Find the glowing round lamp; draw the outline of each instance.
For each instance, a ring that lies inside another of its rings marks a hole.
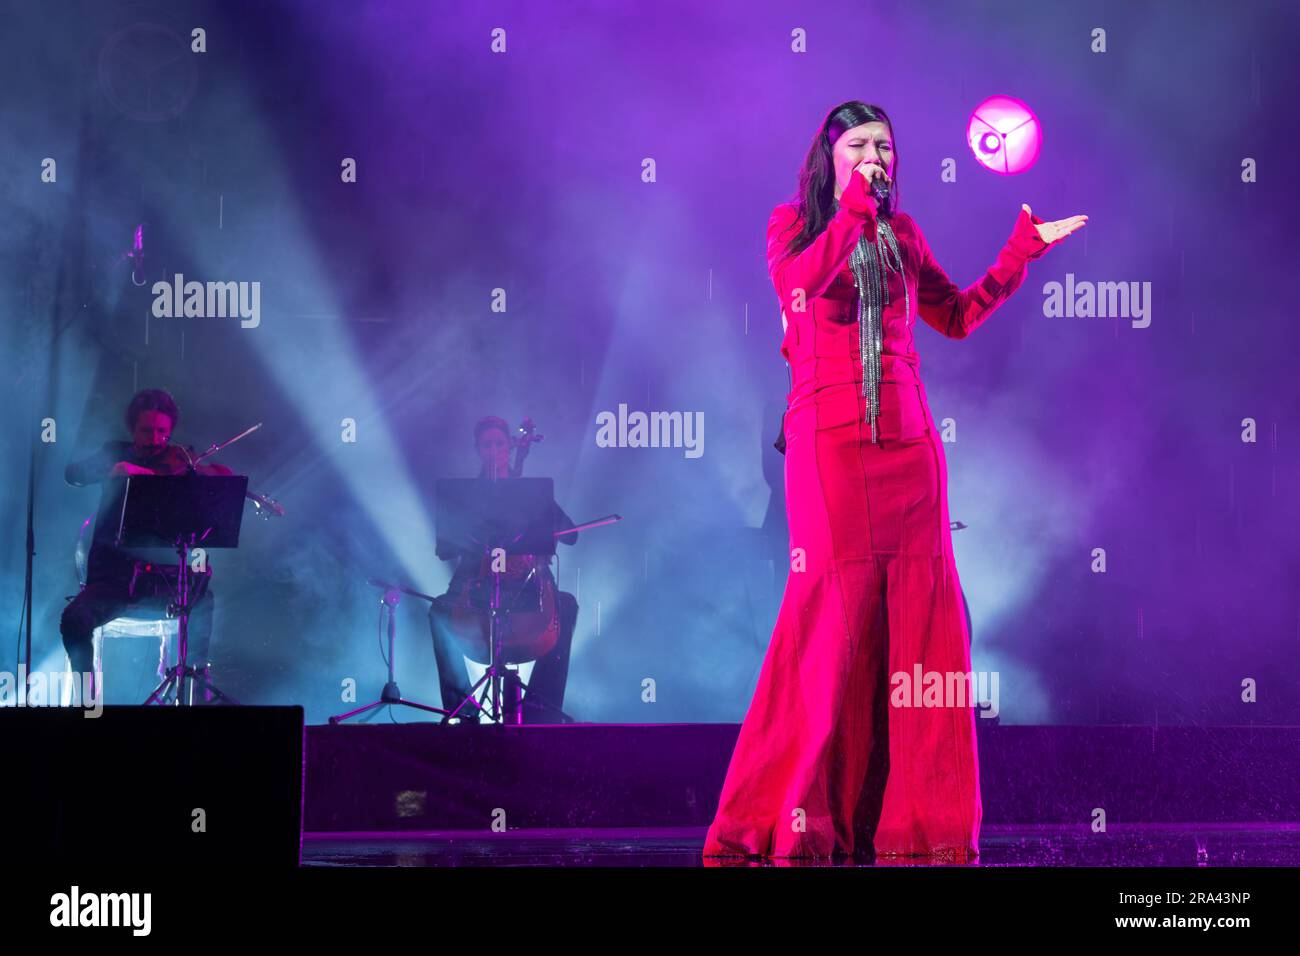
[[[973,111],[968,124],[968,143],[977,161],[986,168],[1003,175],[1017,174],[1027,171],[1036,161],[1040,150],[1042,133],[1038,119],[1026,103],[1016,98],[1005,96],[994,96],[984,101]]]

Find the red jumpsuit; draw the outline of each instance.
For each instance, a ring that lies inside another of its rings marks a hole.
[[[799,226],[794,204],[777,206],[767,228],[767,262],[787,323],[781,350],[793,373],[785,421],[785,476],[792,565],[775,629],[723,786],[718,811],[706,837],[705,855],[829,856],[873,848],[878,855],[939,855],[963,858],[977,853],[982,810],[972,701],[963,706],[891,706],[891,674],[970,672],[969,644],[951,541],[944,449],[927,402],[914,341],[915,315],[905,315],[904,277],[893,271],[884,315],[877,444],[865,419],[856,290],[848,259],[864,229],[874,238],[876,225],[862,177],[855,174],[826,230],[792,259],[783,254]],[[935,260],[916,222],[901,212],[891,219],[904,265],[909,302],[927,324],[950,338],[965,338],[1025,281],[1028,261],[1049,249],[1032,225],[1041,220],[1021,210],[1012,234],[983,278],[960,290]]]

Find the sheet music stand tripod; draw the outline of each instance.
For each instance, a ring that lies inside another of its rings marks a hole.
[[[435,482],[437,542],[439,555],[480,553],[490,564],[497,548],[510,555],[526,554],[543,557],[555,554],[553,481],[549,478],[477,479],[441,479]],[[502,605],[502,570],[493,568],[489,605],[481,609],[488,614],[488,659],[485,672],[447,717],[458,717],[471,701],[481,710],[490,697],[489,719],[498,724],[509,722],[503,703],[504,690],[509,687],[512,703],[518,702],[522,685],[517,672],[508,669],[503,650],[504,631],[502,617],[511,612]],[[483,687],[483,700],[477,699]]]
[[[201,679],[206,690],[219,702],[238,703],[209,682],[206,668],[193,668],[187,663],[189,618],[195,598],[192,592],[191,550],[201,545],[204,549],[237,548],[248,478],[244,476],[187,474],[179,475],[137,475],[125,477],[125,488],[114,541],[114,547],[141,548],[171,548],[179,558],[175,601],[167,610],[178,619],[177,661],[144,703],[192,706],[195,680]]]

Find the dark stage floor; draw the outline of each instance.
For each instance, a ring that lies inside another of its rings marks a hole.
[[[451,830],[395,833],[308,833],[303,840],[302,861],[305,866],[336,867],[350,866],[699,867],[704,828],[645,828],[641,829],[532,829],[493,835],[475,831]],[[982,829],[981,856],[973,866],[1057,866],[1077,867],[1300,866],[1300,825],[1133,824],[1111,826],[1105,834],[1094,834],[1087,827],[1051,825],[1024,826],[990,825]],[[953,864],[889,860],[874,864],[867,862],[776,861],[765,865],[860,865],[917,866]]]

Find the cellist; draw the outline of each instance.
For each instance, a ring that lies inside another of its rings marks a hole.
[[[447,592],[432,603],[430,622],[439,675],[442,706],[450,710],[460,704],[471,688],[465,660],[466,649],[458,642],[452,622],[456,609],[469,601],[467,595],[481,575],[482,555],[475,552],[438,551],[438,556],[456,564]],[[524,723],[562,723],[570,720],[562,710],[571,648],[579,608],[575,596],[556,587],[554,596],[558,613],[558,634],[554,647],[536,659],[523,700]],[[481,462],[478,478],[520,478],[531,437],[512,441],[508,422],[494,415],[482,418],[474,428],[475,448]],[[574,528],[574,521],[552,500],[553,526],[556,531]],[[478,720],[478,709],[472,702],[459,711],[468,722]],[[538,567],[538,575],[554,588],[555,582],[547,562]],[[578,533],[558,537],[558,543],[575,545]],[[509,463],[513,443],[516,453],[516,464]],[[526,420],[525,427],[531,429],[531,420]]]

